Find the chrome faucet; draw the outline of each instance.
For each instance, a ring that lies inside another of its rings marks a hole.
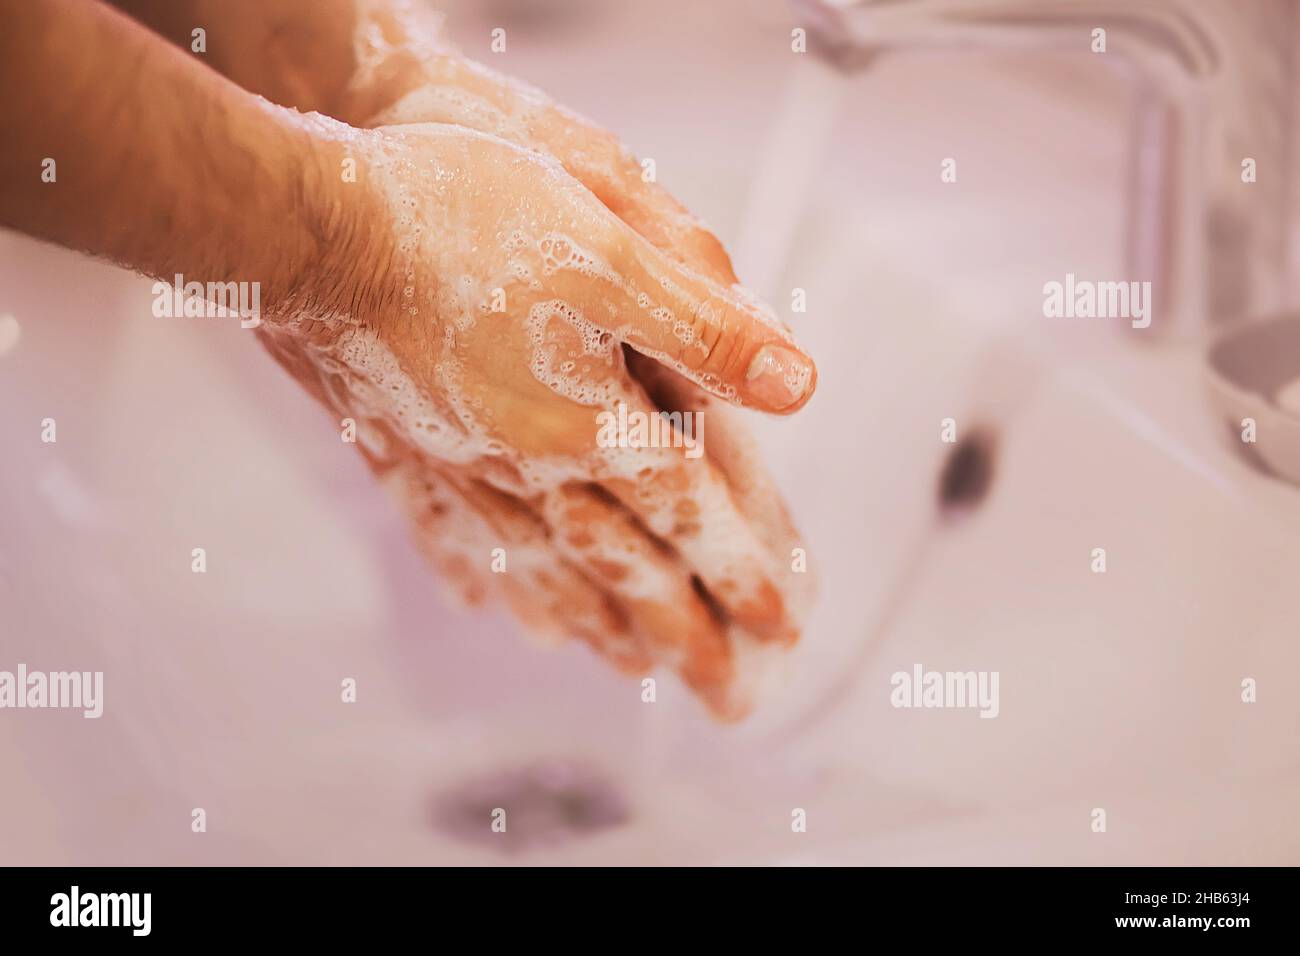
[[[1300,204],[1291,184],[1297,165],[1296,39],[1300,23],[1296,0],[791,0],[800,21],[809,31],[808,48],[844,71],[864,69],[875,56],[924,48],[1008,50],[1045,49],[1105,56],[1129,80],[1133,94],[1127,138],[1127,185],[1124,256],[1129,275],[1116,278],[1151,281],[1162,312],[1152,330],[1194,329],[1300,305],[1300,236],[1294,237]]]

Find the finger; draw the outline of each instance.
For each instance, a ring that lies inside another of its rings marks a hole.
[[[635,352],[627,353],[629,373],[644,387],[655,406],[668,412],[708,413],[713,423],[704,455],[718,467],[728,484],[739,511],[748,518],[771,555],[789,570],[782,583],[787,605],[802,610],[810,606],[816,582],[812,574],[792,570],[802,541],[743,421],[735,413],[674,370]],[[572,175],[581,180],[615,214],[667,256],[685,264],[725,287],[739,282],[721,242],[687,208],[657,182],[645,182],[640,164],[614,135],[588,124],[575,114],[564,126],[571,131],[564,142],[552,148]]]
[[[597,481],[624,505],[654,535],[666,543],[699,578],[709,597],[728,618],[763,641],[786,644],[796,641],[799,628],[790,616],[781,588],[777,586],[771,559],[755,536],[753,528],[736,507],[724,479],[707,459],[686,459],[684,447],[601,448],[605,466],[596,470]],[[658,414],[647,403],[630,406],[629,416]]]
[[[798,637],[798,627],[790,615],[780,588],[776,585],[772,561],[757,540],[747,520],[737,510],[724,481],[711,464],[704,461],[686,461],[672,449],[638,449],[638,466],[631,477],[621,465],[604,473],[599,483],[641,521],[651,533],[667,543],[700,579],[708,595],[727,618],[765,642],[792,644]]]
[[[796,411],[807,402],[816,387],[816,367],[773,314],[739,286],[725,288],[664,255],[607,210],[600,208],[583,188],[569,180],[574,190],[559,217],[569,221],[579,213],[587,218],[585,228],[596,253],[588,252],[566,237],[553,240],[550,259],[560,264],[551,268],[546,293],[568,303],[580,303],[586,319],[640,353],[669,366],[709,392],[731,402],[783,415]]]
[[[737,281],[731,262],[721,242],[698,218],[655,180],[647,180],[640,162],[615,135],[594,125],[568,110],[554,105],[544,123],[534,125],[534,138],[563,164],[567,171],[586,186],[616,215],[656,247],[677,261],[689,264],[708,277],[729,287]]]
[[[735,690],[733,653],[720,621],[697,592],[686,570],[641,528],[623,507],[593,486],[569,483],[547,496],[546,517],[555,530],[556,549],[600,579],[618,595],[653,662],[672,668],[706,703],[715,715],[726,720],[740,717],[749,707]]]
[[[639,162],[617,137],[558,106],[553,109],[561,121],[553,125],[563,132],[550,137],[548,146],[565,167],[621,219],[669,258],[683,263],[726,287],[739,282],[720,240],[657,181],[645,182]],[[765,469],[742,422],[677,372],[634,352],[628,355],[629,372],[646,388],[651,400],[662,410],[701,412],[708,407],[721,428],[714,428],[705,453],[725,475],[742,512],[758,521],[770,546],[777,552],[798,538],[780,495]]]
[[[483,518],[490,531],[478,532],[473,549],[485,561],[494,548],[500,548],[498,572],[490,575],[519,619],[535,628],[551,623],[550,632],[566,637],[576,637],[596,648],[620,669],[627,671],[643,670],[650,661],[630,625],[627,613],[605,588],[556,553],[549,543],[550,531],[543,520],[525,501],[456,470],[448,475],[448,480]]]
[[[515,143],[551,149],[549,161],[586,179],[565,177],[573,189],[556,191],[557,181],[548,178],[545,188],[561,201],[550,218],[561,233],[578,222],[607,262],[595,262],[568,236],[561,243],[580,268],[548,263],[546,269],[571,272],[567,277],[551,276],[550,289],[556,292],[578,291],[593,278],[608,285],[611,296],[597,323],[642,353],[671,365],[700,386],[728,400],[770,412],[788,414],[805,405],[816,385],[815,366],[772,312],[737,285],[725,285],[687,265],[688,261],[707,263],[706,273],[728,277],[732,268],[719,244],[666,195],[637,188],[627,192],[626,159],[615,162],[604,174],[592,172],[603,163],[593,157],[575,158],[582,151],[574,145],[595,143],[593,151],[602,155],[615,148],[588,127],[551,120],[510,124],[499,134]],[[383,117],[388,122],[413,118],[455,119],[413,94]],[[543,162],[519,173],[545,175]],[[547,117],[563,115],[553,107],[539,109]],[[495,124],[465,120],[480,131]],[[673,246],[685,236],[692,245],[689,249]],[[619,214],[631,216],[630,225]]]
[[[550,154],[619,218],[669,255],[700,267],[705,274],[728,286],[736,281],[728,256],[719,240],[690,212],[655,181],[646,181],[641,164],[617,137],[517,80],[460,57],[435,58],[424,65],[426,82],[380,112],[361,103],[353,103],[353,115],[363,116],[365,126],[425,122],[449,123],[489,133],[513,143]]]
[[[802,408],[816,388],[816,368],[811,358],[798,347],[770,310],[750,297],[740,285],[725,288],[669,258],[640,236],[630,235],[615,264],[626,284],[627,306],[608,329],[636,351],[669,365],[711,393],[728,400],[770,412],[787,414]]]
[[[607,594],[547,548],[545,525],[520,502],[464,475],[408,459],[403,466],[389,469],[382,478],[403,506],[416,532],[416,543],[443,576],[471,604],[481,604],[494,595],[505,600],[529,634],[560,639],[576,637],[588,642],[601,641],[613,663],[625,668],[642,669],[648,660],[636,645],[625,614],[621,614]]]
[[[619,498],[650,532],[669,544],[697,574],[727,615],[765,641],[791,642],[797,633],[773,576],[772,559],[734,503],[725,479],[701,453],[711,437],[706,417],[665,421],[637,382],[628,374],[620,352],[613,353],[619,361],[608,368],[583,371],[584,383],[600,396],[596,406],[563,405],[572,411],[567,452],[588,476]],[[560,377],[585,354],[587,319],[568,306],[552,312],[535,330],[541,363],[534,371],[544,381]]]
[[[748,521],[767,552],[772,556],[775,578],[792,616],[800,620],[812,602],[816,577],[806,571],[806,549],[785,505],[782,495],[764,464],[757,447],[739,412],[709,395],[674,371],[635,353],[628,353],[627,360],[629,371],[645,390],[650,401],[660,410],[704,416],[709,421],[708,440],[704,445],[704,456],[715,466],[726,482],[738,510]]]
[[[434,470],[409,455],[396,462],[380,462],[367,454],[367,458],[381,483],[399,505],[414,533],[414,541],[423,555],[435,568],[454,594],[469,606],[480,606],[487,601],[492,587],[487,577],[488,563],[475,560],[478,542],[488,539],[488,527],[482,515]]]
[[[803,407],[816,387],[816,366],[770,309],[757,301],[741,285],[723,285],[686,262],[682,252],[667,253],[654,242],[672,242],[673,227],[656,226],[647,221],[652,210],[636,203],[627,203],[637,225],[650,232],[651,239],[637,232],[608,208],[593,215],[592,193],[574,183],[577,192],[566,197],[576,211],[585,213],[587,235],[594,238],[605,260],[597,272],[570,277],[574,287],[553,283],[557,289],[588,301],[592,320],[641,353],[669,365],[706,390],[726,400],[785,415]],[[700,259],[709,273],[728,276],[732,269],[721,250],[707,248],[717,240],[696,236],[705,247]],[[607,296],[601,302],[575,284],[595,278]]]

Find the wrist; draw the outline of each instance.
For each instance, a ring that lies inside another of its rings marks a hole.
[[[301,226],[294,253],[284,260],[279,288],[272,310],[274,319],[291,326],[305,318],[313,329],[326,333],[338,322],[355,320],[384,306],[378,301],[394,252],[393,226],[370,181],[378,134],[318,116],[305,122],[290,111],[286,111],[305,135],[295,154],[293,194],[296,198]]]

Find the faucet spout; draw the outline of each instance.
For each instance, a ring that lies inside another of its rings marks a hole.
[[[1126,144],[1127,186],[1124,238],[1125,279],[1151,281],[1160,307],[1152,331],[1195,330],[1297,305],[1297,244],[1290,234],[1296,197],[1291,192],[1297,112],[1295,50],[1298,24],[1296,0],[1261,0],[1247,4],[1200,0],[791,0],[810,32],[810,47],[843,70],[858,70],[877,55],[921,49],[987,50],[1048,49],[1081,55],[1101,55],[1128,79],[1132,94]]]

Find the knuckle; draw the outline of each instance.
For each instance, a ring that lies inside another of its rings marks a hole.
[[[718,297],[711,296],[697,304],[692,317],[695,339],[702,347],[691,350],[696,360],[695,366],[698,370],[711,373],[723,380],[732,380],[741,370],[744,354],[744,337],[741,333],[734,313]]]
[[[719,355],[725,349],[722,327],[701,317],[699,304],[693,310],[691,321],[691,341],[685,352],[687,364],[696,370],[709,371],[713,369]]]

